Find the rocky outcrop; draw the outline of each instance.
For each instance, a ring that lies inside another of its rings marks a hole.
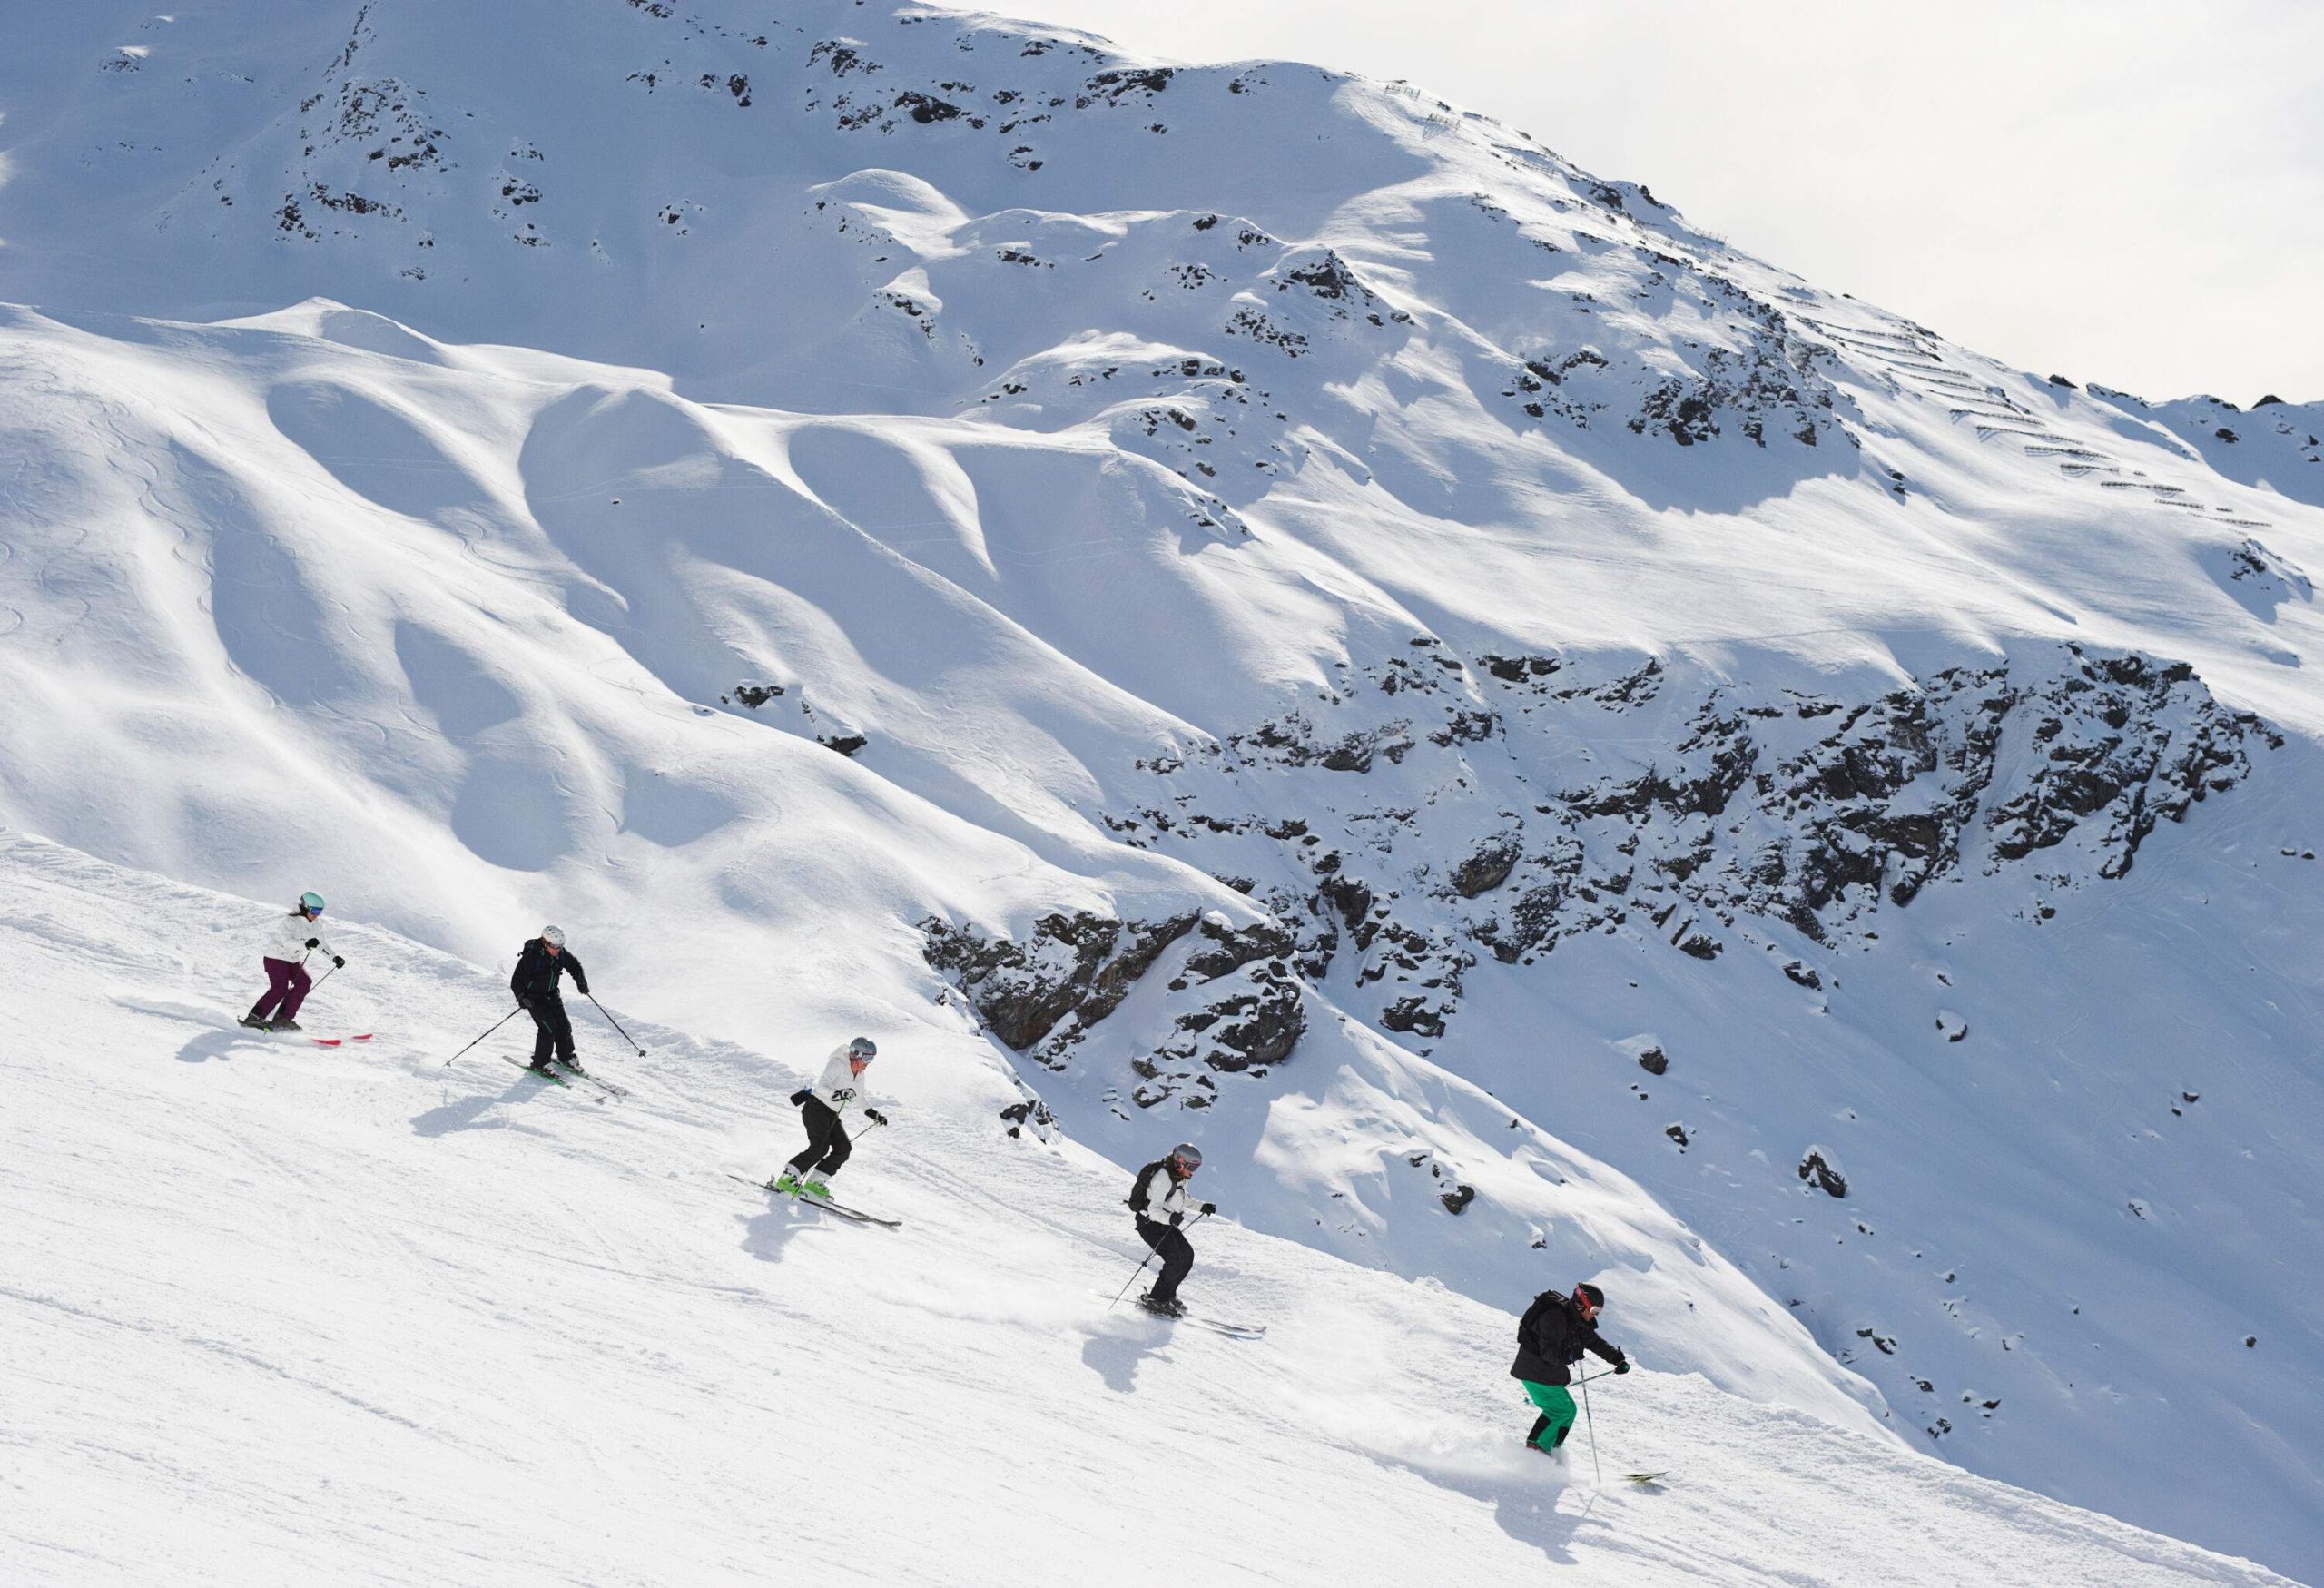
[[[1128,1062],[1138,1080],[1131,1100],[1147,1109],[1175,1096],[1189,1107],[1207,1107],[1218,1076],[1261,1071],[1289,1058],[1306,1029],[1305,1001],[1294,934],[1272,920],[1236,926],[1216,912],[1128,923],[1083,912],[1042,917],[1023,942],[931,918],[921,922],[925,959],[952,980],[995,1039],[1047,1068],[1062,1070],[1100,1022],[1107,1020],[1175,945],[1196,934],[1161,991],[1173,1008],[1168,1027],[1154,1036],[1129,1034],[1139,1053]]]
[[[1832,1164],[1822,1149],[1811,1147],[1803,1157],[1797,1169],[1798,1178],[1804,1181],[1812,1181],[1817,1188],[1834,1198],[1844,1198],[1847,1194],[1848,1186],[1846,1179]]]
[[[993,1035],[1011,1049],[1023,1052],[1037,1044],[1069,1014],[1090,1025],[1108,1015],[1160,953],[1196,924],[1192,914],[1151,923],[1126,923],[1084,912],[1042,917],[1028,942],[988,937],[974,927],[956,927],[933,916],[921,922],[924,956],[931,966],[950,975]]]
[[[1173,793],[1107,817],[1127,843],[1166,849],[1236,883],[1274,912],[1305,976],[1324,978],[1350,953],[1378,1025],[1424,1046],[1445,1034],[1479,952],[1507,964],[1530,964],[1581,933],[1632,933],[1709,962],[1743,937],[1773,947],[1770,926],[1834,948],[1950,877],[1998,874],[2041,853],[2042,877],[2027,876],[2027,915],[2048,920],[2054,889],[2123,876],[2154,827],[2248,776],[2252,751],[2282,741],[2256,718],[2221,707],[2187,666],[2068,644],[1996,665],[1953,667],[1866,699],[1679,679],[1657,657],[1595,666],[1576,659],[1483,652],[1473,668],[1434,636],[1421,636],[1366,668],[1347,662],[1323,701],[1146,764]],[[1464,809],[1492,800],[1492,826],[1448,834],[1434,807],[1451,796]],[[1768,962],[1802,989],[1824,991],[1830,972],[1792,954]],[[1253,877],[1253,842],[1277,843],[1282,882]],[[1214,846],[1232,849],[1234,868],[1207,858]]]

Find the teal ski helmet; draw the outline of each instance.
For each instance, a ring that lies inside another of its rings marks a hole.
[[[322,896],[311,891],[303,893],[300,898],[300,907],[302,912],[310,915],[318,915],[324,912],[325,902]]]

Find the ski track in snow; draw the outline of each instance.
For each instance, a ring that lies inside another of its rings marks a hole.
[[[1992,1483],[1812,1418],[1738,1400],[1692,1376],[1641,1372],[1591,1390],[1606,1470],[1676,1469],[1660,1493],[1591,1489],[1581,1432],[1562,1471],[1516,1447],[1526,1408],[1504,1370],[1510,1314],[1210,1220],[1188,1294],[1216,1315],[1266,1323],[1265,1342],[1180,1332],[1089,1297],[1131,1261],[1116,1171],[1078,1149],[1009,1155],[948,1113],[900,1106],[898,1126],[863,1136],[848,1192],[908,1222],[893,1233],[818,1219],[727,1181],[792,1149],[768,1060],[640,1023],[650,1057],[617,1065],[634,1102],[597,1107],[447,1053],[504,999],[498,982],[382,932],[337,923],[359,980],[334,982],[308,1023],[382,1015],[372,1045],[331,1050],[228,1026],[203,994],[249,978],[213,927],[262,911],[13,835],[0,841],[0,942],[19,995],[44,1011],[0,1055],[9,1102],[0,1165],[0,1331],[10,1342],[11,1504],[0,1518],[0,1571],[21,1582],[667,1583],[758,1580],[803,1570],[838,1583],[1090,1581],[1133,1553],[1206,1583],[1382,1580],[1541,1569],[1589,1583],[2281,1583],[2270,1573]]]

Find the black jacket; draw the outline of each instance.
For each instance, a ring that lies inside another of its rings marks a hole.
[[[1627,1360],[1620,1350],[1602,1340],[1592,1323],[1586,1319],[1571,1296],[1552,1288],[1537,1297],[1521,1319],[1518,1330],[1519,1348],[1510,1376],[1529,1382],[1561,1386],[1571,1383],[1569,1365],[1580,1360],[1585,1349],[1619,1366]]]
[[[559,979],[562,972],[569,971],[580,993],[587,997],[589,990],[586,972],[579,959],[567,948],[552,956],[542,941],[537,938],[526,942],[511,980],[511,991],[521,1004],[543,999],[561,1000]]]

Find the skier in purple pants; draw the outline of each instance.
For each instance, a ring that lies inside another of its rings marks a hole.
[[[345,959],[333,953],[313,932],[313,924],[323,912],[324,901],[319,893],[306,892],[293,910],[275,922],[267,937],[263,962],[269,980],[269,989],[239,1023],[251,1029],[296,1031],[301,1030],[295,1017],[313,982],[304,967],[308,955],[318,951],[329,956],[334,968],[345,965]]]

